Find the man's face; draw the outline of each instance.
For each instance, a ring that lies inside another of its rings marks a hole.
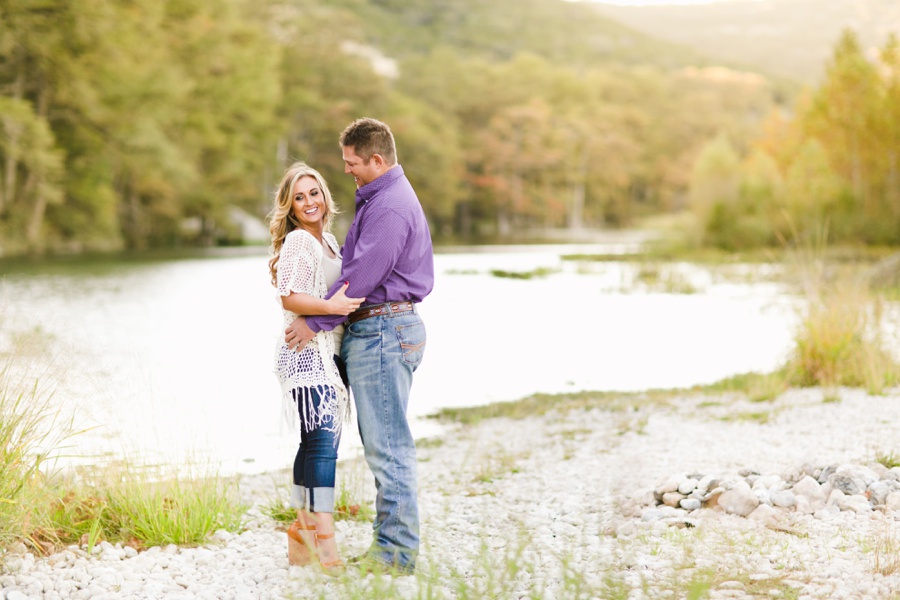
[[[373,156],[369,161],[365,161],[355,153],[355,146],[344,146],[342,149],[342,154],[345,165],[345,173],[352,175],[356,183],[357,187],[361,187],[373,181],[383,173],[382,169],[379,167],[380,163],[378,155]]]

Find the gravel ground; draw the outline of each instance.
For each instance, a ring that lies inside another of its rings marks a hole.
[[[778,480],[791,480],[799,470],[844,465],[873,465],[875,457],[900,453],[900,389],[883,396],[870,396],[858,390],[807,390],[788,391],[773,402],[753,403],[735,397],[690,395],[648,404],[636,396],[616,400],[614,408],[571,409],[518,420],[499,418],[453,428],[441,437],[419,442],[419,467],[423,549],[414,577],[366,576],[352,569],[336,580],[313,569],[287,566],[285,534],[259,509],[287,489],[288,471],[242,478],[240,491],[251,505],[246,529],[238,535],[220,531],[202,548],[155,548],[141,553],[103,543],[90,558],[77,546],[43,559],[21,552],[8,556],[0,582],[0,599],[47,598],[600,598],[900,598],[900,511],[883,506],[870,510],[819,509],[812,514],[780,509],[776,519],[756,520],[709,508],[654,514],[647,504],[663,481],[691,473],[717,474],[725,478],[749,471]],[[374,498],[374,487],[364,463],[356,458],[339,463],[339,483],[360,499]],[[338,542],[344,558],[364,551],[372,531],[369,522],[339,521]]]

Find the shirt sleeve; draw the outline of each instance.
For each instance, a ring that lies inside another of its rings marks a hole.
[[[350,297],[367,297],[376,289],[382,285],[393,270],[406,244],[409,233],[409,226],[402,216],[390,210],[366,213],[360,227],[352,258],[343,262],[341,278],[329,290],[326,298],[330,298],[340,287],[343,281],[349,281],[350,285],[345,293]],[[347,320],[345,316],[326,315],[307,318],[307,324],[313,331],[330,330]]]
[[[292,293],[296,292],[314,295],[317,256],[313,242],[312,237],[300,231],[294,231],[287,235],[281,250],[277,267],[277,287],[279,295],[288,296]]]

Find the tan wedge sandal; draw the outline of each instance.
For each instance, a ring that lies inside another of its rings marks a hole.
[[[319,566],[324,573],[331,576],[338,576],[344,572],[346,568],[344,562],[339,558],[332,561],[325,562],[321,562],[321,554],[320,559]],[[327,539],[331,539],[335,537],[334,532],[327,534],[315,534],[317,548],[319,540]]]
[[[316,534],[315,533],[316,527],[302,524],[298,519],[293,522],[287,531],[288,541],[288,552],[289,564],[293,566],[304,566],[312,564],[315,547]],[[305,541],[300,531],[313,532],[311,536],[311,541]]]

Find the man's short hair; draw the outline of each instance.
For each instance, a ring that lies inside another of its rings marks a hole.
[[[388,125],[375,119],[369,118],[360,118],[348,125],[340,136],[339,142],[341,147],[353,147],[355,153],[368,164],[374,154],[379,154],[384,158],[387,165],[391,166],[397,163],[397,156],[394,138]]]

